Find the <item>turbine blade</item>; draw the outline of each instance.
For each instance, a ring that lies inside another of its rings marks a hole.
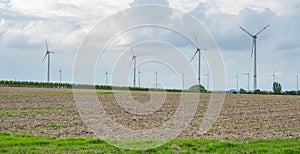
[[[196,55],[199,51],[198,48],[197,50],[194,54],[190,61],[192,61]]]
[[[48,53],[48,47],[47,38],[45,41],[46,50]]]
[[[132,56],[135,56],[132,45],[131,47],[131,50]]]
[[[251,58],[253,58],[254,48],[255,44],[255,40],[253,39],[251,53]]]
[[[270,24],[266,26],[255,35],[256,37],[258,35],[270,26]]]
[[[46,57],[49,53],[47,51],[42,61],[43,63]]]
[[[245,32],[252,37],[255,37],[253,35],[243,28],[241,26],[240,29],[241,29]]]
[[[198,41],[196,33],[195,35],[195,40],[197,49],[198,47]]]
[[[134,55],[131,60],[130,65],[131,66],[135,58]]]

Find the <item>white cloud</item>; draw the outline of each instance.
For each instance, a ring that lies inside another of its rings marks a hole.
[[[69,54],[76,51],[76,50],[87,33],[92,29],[94,25],[101,21],[106,17],[121,10],[134,6],[146,4],[158,4],[170,6],[190,13],[206,26],[213,35],[223,51],[225,55],[228,74],[235,74],[237,71],[242,72],[247,71],[252,65],[250,59],[251,39],[237,27],[242,26],[254,33],[267,24],[271,24],[271,27],[262,33],[258,39],[258,61],[261,68],[259,70],[259,81],[262,89],[268,89],[270,85],[263,82],[270,79],[264,75],[276,69],[282,73],[280,77],[288,89],[292,89],[292,81],[284,81],[284,78],[299,72],[299,63],[297,59],[300,55],[298,54],[300,38],[298,31],[299,26],[300,2],[296,0],[283,1],[277,0],[268,0],[260,1],[244,0],[240,1],[220,0],[215,1],[203,0],[196,1],[190,0],[134,0],[126,1],[112,0],[92,1],[78,0],[71,1],[63,0],[58,1],[54,0],[41,1],[23,0],[2,1],[0,3],[0,43],[1,57],[17,57],[16,53],[25,52],[40,53],[42,57],[44,46],[44,39],[48,38],[50,46],[57,52],[53,61],[54,68],[62,63],[66,65],[71,69],[74,56]],[[177,46],[184,48],[188,42],[184,42],[175,35],[168,31],[156,30],[149,31],[142,30],[129,34],[136,36],[136,39],[161,37],[165,40]],[[117,28],[124,22],[129,22],[133,23],[137,20],[154,20],[160,15],[150,11],[149,19],[140,19],[137,13],[131,18],[126,21],[118,21],[110,23],[111,28]],[[9,70],[2,67],[9,65],[1,59],[0,66],[2,71],[0,78],[7,78],[6,74],[11,71],[21,72],[18,67],[12,67]],[[131,37],[124,35],[119,40],[121,45],[125,45],[130,42]],[[29,55],[30,66],[37,65],[41,65],[39,60],[37,64]],[[33,75],[31,80],[39,80],[44,78]],[[229,87],[235,87],[229,78]],[[158,18],[165,22],[169,20],[168,18]],[[30,76],[26,75],[26,79],[30,80]],[[42,68],[36,68],[38,71]]]

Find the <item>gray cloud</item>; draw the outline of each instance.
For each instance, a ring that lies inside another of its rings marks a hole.
[[[129,4],[131,5],[129,6],[134,6],[145,5],[149,4],[154,5],[152,4],[159,5],[169,6],[169,2],[166,0],[135,0]]]

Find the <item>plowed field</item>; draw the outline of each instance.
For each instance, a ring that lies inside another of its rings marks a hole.
[[[190,125],[177,137],[182,138],[196,138],[200,137],[219,138],[228,138],[240,140],[248,139],[282,137],[284,138],[300,136],[300,97],[295,96],[251,95],[226,95],[224,105],[218,119],[209,132],[201,136],[197,133],[203,116],[206,110],[210,98],[210,94],[201,94],[197,112]],[[52,89],[30,88],[14,88],[0,87],[0,132],[27,133],[46,136],[69,137],[94,137],[93,133],[84,125],[77,111],[73,95],[72,90],[68,89]],[[177,109],[180,98],[180,93],[168,93],[165,102],[161,108],[151,115],[135,115],[125,111],[118,105],[114,95],[109,92],[105,92],[99,91],[98,96],[102,103],[102,105],[110,116],[117,122],[131,129],[147,129],[159,126],[172,117]],[[141,103],[148,101],[150,97],[148,92],[131,92],[134,98]]]

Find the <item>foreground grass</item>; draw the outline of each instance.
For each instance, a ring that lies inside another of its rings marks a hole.
[[[124,150],[110,145],[103,141],[98,139],[86,138],[62,138],[48,137],[36,136],[24,134],[20,134],[0,133],[0,153],[172,153],[176,152],[181,153],[246,153],[300,153],[300,139],[299,137],[288,139],[270,139],[250,140],[244,143],[240,142],[225,142],[213,139],[195,139],[189,140],[177,139],[172,141],[161,147],[144,151],[136,151]]]

